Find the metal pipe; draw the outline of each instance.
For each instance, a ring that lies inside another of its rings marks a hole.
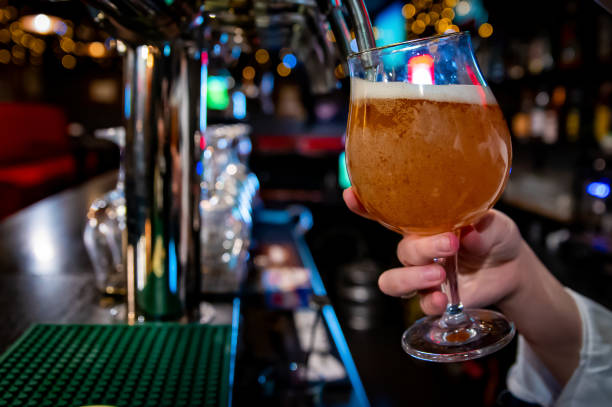
[[[344,17],[340,0],[318,0],[317,4],[321,12],[328,19],[342,57],[345,63],[352,51],[350,46],[351,36]],[[358,50],[362,51],[373,48],[376,46],[372,27],[365,3],[361,0],[346,0],[347,8],[350,16]]]
[[[337,7],[333,7],[326,15],[335,38],[335,41],[344,60],[345,60],[351,52],[350,43],[351,39],[349,30],[347,26],[341,9]]]
[[[372,27],[366,6],[363,0],[346,0],[347,7],[351,18],[357,44],[358,50],[363,51],[373,48],[376,46]]]
[[[196,303],[199,286],[199,217],[198,202],[199,180],[195,170],[199,155],[199,144],[195,136],[199,134],[199,97],[201,69],[200,50],[179,40],[161,45],[141,45],[129,47],[125,60],[125,106],[126,148],[125,153],[127,225],[127,242],[126,267],[131,285],[128,289],[128,322],[142,317],[155,320],[177,319],[192,312]]]

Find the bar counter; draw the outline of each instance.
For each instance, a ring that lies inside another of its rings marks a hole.
[[[325,267],[326,259],[313,257],[302,235],[299,212],[264,210],[256,219],[254,230],[254,255],[259,248],[275,244],[289,247],[295,266],[310,270],[312,291],[306,307],[276,307],[270,305],[270,298],[256,289],[246,289],[234,298],[219,296],[203,297],[215,305],[216,315],[213,324],[238,324],[238,332],[232,405],[351,406],[439,405],[449,402],[468,402],[472,405],[491,405],[504,386],[504,376],[515,354],[513,345],[492,356],[462,364],[434,364],[414,360],[405,354],[399,344],[400,335],[407,325],[402,304],[394,300],[376,302],[380,323],[369,329],[356,329],[351,322],[356,309],[338,297],[335,290],[328,295],[325,285],[336,286],[337,276]],[[116,324],[122,321],[112,314],[112,301],[97,293],[91,264],[82,241],[85,214],[91,200],[114,187],[117,174],[109,173],[79,186],[43,200],[10,217],[0,224],[0,304],[3,322],[0,326],[0,354],[33,324],[43,323],[64,324]],[[257,278],[257,271],[251,270],[249,280]],[[324,265],[319,275],[318,262]]]

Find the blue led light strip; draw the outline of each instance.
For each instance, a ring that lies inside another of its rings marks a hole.
[[[325,320],[340,357],[345,367],[346,371],[355,393],[357,405],[365,407],[369,407],[370,405],[356,366],[334,310],[332,306],[328,304],[322,307],[321,311]],[[294,233],[294,236],[299,254],[305,267],[311,271],[311,284],[315,295],[326,296],[327,294],[320,275],[310,252],[302,237]]]
[[[235,368],[238,337],[239,323],[240,317],[240,298],[236,297],[233,301],[232,320],[232,328],[230,344],[231,347],[230,352],[229,384],[228,407],[232,406],[233,387],[234,381]]]

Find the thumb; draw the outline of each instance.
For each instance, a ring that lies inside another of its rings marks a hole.
[[[348,208],[353,212],[359,215],[368,219],[374,219],[367,211],[359,199],[353,188],[349,187],[343,191],[343,198]]]

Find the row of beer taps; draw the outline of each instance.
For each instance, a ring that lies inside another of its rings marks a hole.
[[[209,59],[208,51],[222,35],[240,36],[244,48],[289,47],[305,66],[313,92],[324,92],[336,86],[333,70],[338,61],[345,61],[351,50],[352,34],[359,51],[374,47],[374,37],[364,0],[259,0],[83,0],[95,21],[128,46],[124,61],[124,107],[125,149],[124,153],[126,221],[124,265],[127,275],[127,309],[128,323],[143,319],[168,320],[197,316],[200,293],[200,242],[202,222],[199,207],[201,177],[195,169],[201,164],[207,124],[206,105],[206,86]]]

